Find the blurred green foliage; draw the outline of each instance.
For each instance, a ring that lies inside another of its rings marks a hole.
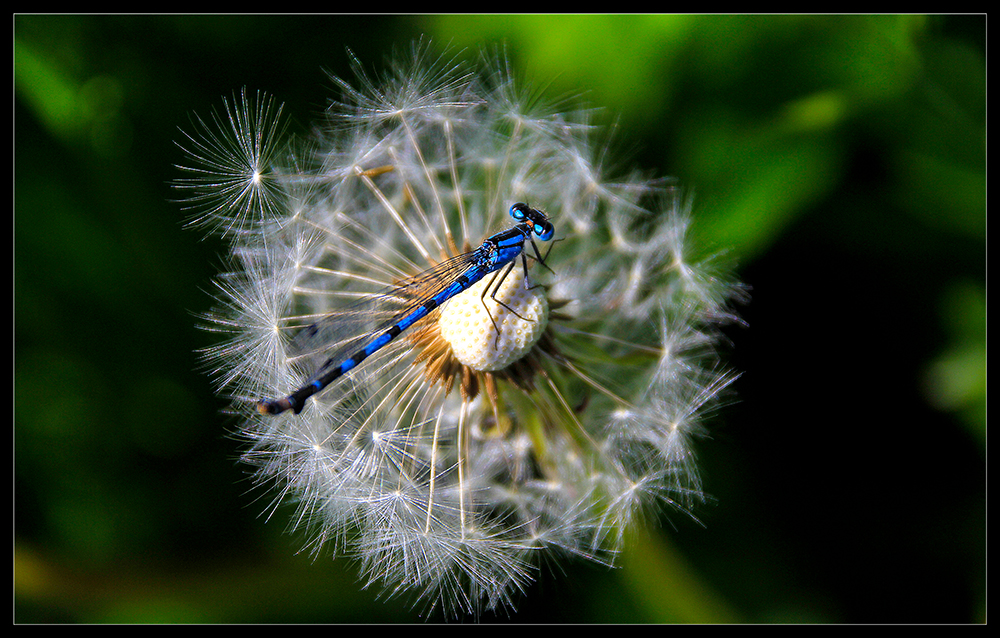
[[[420,618],[405,602],[360,589],[349,561],[295,554],[303,540],[281,534],[288,507],[263,522],[268,496],[249,491],[228,422],[195,353],[213,340],[194,325],[207,308],[222,246],[181,228],[182,211],[171,201],[178,130],[242,87],[276,94],[303,133],[322,108],[331,84],[322,69],[349,78],[347,46],[372,70],[421,35],[474,59],[481,46],[504,46],[518,75],[553,99],[600,108],[594,121],[617,126],[608,168],[673,176],[695,194],[696,240],[722,256],[754,290],[746,329],[732,330],[740,402],[724,411],[700,449],[714,506],[699,513],[704,529],[679,516],[651,520],[617,571],[571,563],[542,572],[509,619],[525,622],[981,622],[985,620],[985,16],[205,16],[14,16],[15,110],[14,314],[15,622],[390,622]]]

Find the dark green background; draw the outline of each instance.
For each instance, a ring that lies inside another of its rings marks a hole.
[[[698,512],[705,528],[677,515],[652,520],[614,570],[574,562],[546,569],[520,600],[517,613],[482,618],[528,622],[983,622],[985,616],[985,18],[980,16],[326,17],[14,17],[14,581],[16,622],[388,622],[421,620],[403,599],[386,602],[359,588],[352,562],[296,554],[304,538],[283,534],[290,508],[264,522],[265,502],[251,494],[227,420],[194,351],[214,342],[193,316],[213,305],[208,291],[224,246],[184,229],[169,185],[182,158],[173,142],[193,111],[204,114],[243,87],[273,93],[293,117],[292,129],[306,130],[332,94],[324,69],[347,76],[347,46],[372,70],[421,35],[465,49],[504,41],[516,72],[556,98],[574,94],[604,109],[596,118],[618,124],[617,164],[674,176],[696,193],[696,236],[707,249],[728,248],[739,277],[753,288],[753,301],[741,310],[750,327],[730,329],[740,402],[722,411],[698,449],[713,502]]]

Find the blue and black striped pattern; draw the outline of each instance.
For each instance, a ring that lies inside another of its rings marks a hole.
[[[537,261],[545,263],[534,243],[534,236],[543,241],[551,240],[555,229],[544,213],[524,203],[515,203],[509,211],[516,223],[513,227],[490,236],[475,250],[448,261],[420,276],[422,289],[432,291],[389,328],[370,334],[365,346],[345,360],[327,360],[309,382],[285,398],[259,401],[256,407],[261,414],[277,414],[289,410],[297,414],[302,411],[307,399],[325,388],[338,378],[354,368],[432,312],[436,308],[493,272],[504,278],[516,264],[519,255],[527,272],[527,263],[523,250],[525,241],[531,241]],[[465,266],[456,277],[456,266]],[[503,273],[496,272],[508,265]],[[399,288],[408,286],[405,281]],[[426,282],[433,282],[426,288]]]

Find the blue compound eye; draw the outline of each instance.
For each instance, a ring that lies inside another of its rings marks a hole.
[[[524,209],[528,208],[526,204],[520,203],[516,203],[510,207],[510,216],[517,220],[521,220],[525,218],[525,213]]]
[[[535,234],[543,241],[548,241],[552,236],[554,232],[554,227],[550,224],[538,224],[536,223],[533,229]]]

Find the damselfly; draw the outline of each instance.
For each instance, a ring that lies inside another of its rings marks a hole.
[[[513,227],[490,236],[477,249],[448,260],[411,280],[398,285],[396,290],[411,288],[424,292],[421,297],[388,323],[368,334],[361,349],[347,359],[335,354],[325,361],[306,384],[284,398],[258,401],[257,408],[261,414],[278,414],[287,410],[301,412],[307,399],[322,390],[418,322],[426,317],[436,308],[492,273],[496,273],[490,284],[485,286],[482,295],[485,307],[485,294],[492,288],[491,298],[501,304],[493,295],[521,257],[527,283],[527,257],[523,250],[525,241],[531,242],[535,259],[544,266],[545,258],[539,253],[534,237],[542,241],[551,240],[555,229],[544,213],[524,203],[514,203],[510,209],[510,215],[517,222]],[[319,331],[318,324],[305,329],[314,335]],[[493,319],[495,329],[499,336],[499,328]],[[493,283],[499,276],[500,282],[495,287]]]

